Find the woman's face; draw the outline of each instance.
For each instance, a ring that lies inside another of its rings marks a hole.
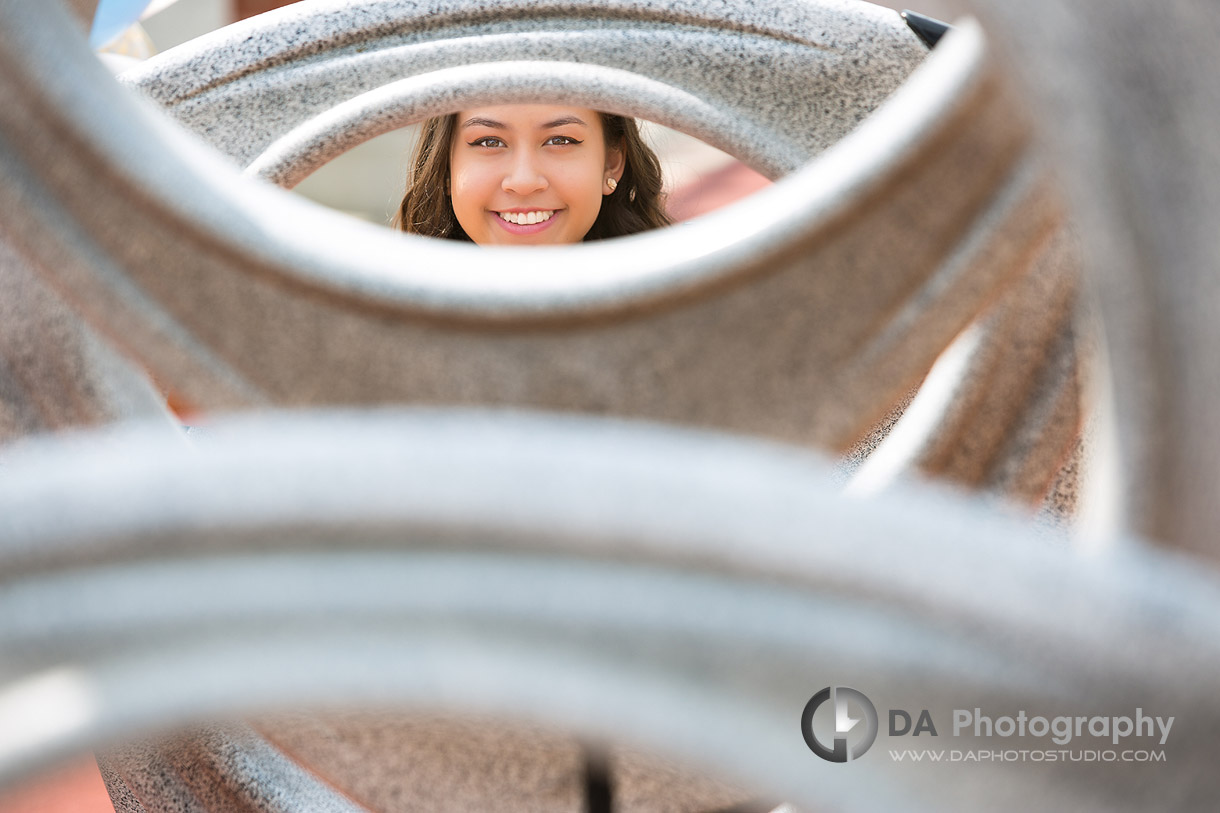
[[[620,147],[607,148],[600,116],[593,110],[545,105],[501,105],[459,112],[450,149],[450,190],[453,209],[459,224],[475,243],[494,245],[530,245],[576,243],[583,239],[598,216],[603,196],[612,193],[607,181],[622,179],[624,161]]]

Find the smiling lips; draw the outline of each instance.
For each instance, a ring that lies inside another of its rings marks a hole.
[[[525,212],[498,212],[496,213],[502,221],[516,225],[533,225],[545,222],[551,219],[555,213],[555,210],[537,210]]]

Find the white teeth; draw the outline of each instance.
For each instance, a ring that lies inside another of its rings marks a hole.
[[[520,225],[529,225],[543,222],[550,219],[554,214],[554,210],[541,210],[524,213],[501,212],[497,213],[499,217],[508,222]]]

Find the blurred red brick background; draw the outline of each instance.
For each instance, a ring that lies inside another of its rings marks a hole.
[[[34,779],[7,793],[0,795],[0,813],[114,813],[95,761],[90,757],[82,757],[53,772]]]

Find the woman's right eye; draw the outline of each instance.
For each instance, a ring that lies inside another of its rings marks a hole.
[[[469,144],[472,146],[495,147],[501,147],[505,145],[501,138],[489,136],[474,140]]]

